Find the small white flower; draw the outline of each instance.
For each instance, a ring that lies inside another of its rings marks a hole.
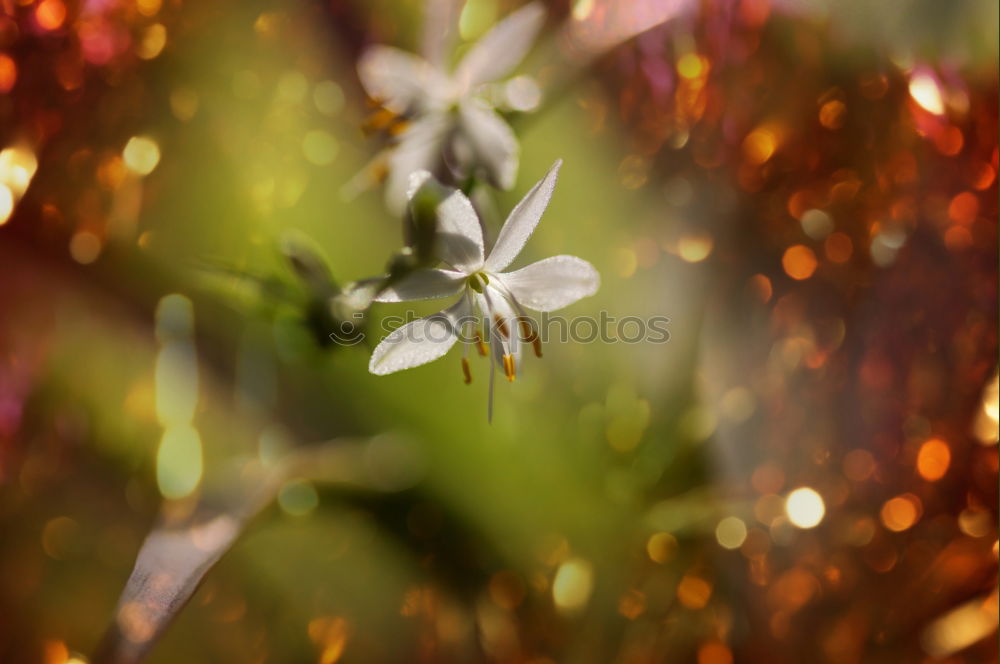
[[[520,363],[521,345],[527,343],[533,345],[536,355],[541,356],[540,338],[534,324],[527,316],[526,308],[545,312],[559,309],[596,292],[601,278],[594,267],[579,257],[562,255],[551,257],[510,272],[504,271],[518,255],[536,226],[551,198],[561,161],[556,161],[544,178],[535,185],[510,213],[490,253],[485,255],[482,229],[472,204],[461,191],[451,190],[438,206],[440,257],[451,269],[425,269],[414,272],[380,294],[376,301],[397,302],[436,298],[459,294],[458,301],[437,314],[416,320],[393,331],[374,349],[369,366],[371,373],[382,375],[422,365],[443,356],[461,338],[464,343],[462,364],[466,382],[472,381],[466,356],[469,346],[474,346],[485,356],[488,343],[492,352],[489,411],[492,416],[493,380],[496,365],[502,367],[508,380],[513,381]],[[431,176],[427,171],[412,174],[408,197],[412,196]]]
[[[465,177],[471,172],[482,176],[493,186],[510,190],[516,178],[520,147],[511,128],[495,109],[497,105],[490,99],[505,96],[498,83],[522,61],[544,22],[545,12],[541,5],[532,2],[498,23],[472,47],[451,72],[419,56],[391,47],[378,45],[367,49],[358,63],[359,77],[368,94],[393,113],[411,115],[412,121],[396,138],[397,142],[387,157],[386,201],[396,214],[404,209],[410,173],[423,169],[436,171],[443,157]],[[514,90],[524,86],[528,78],[515,80]],[[534,95],[521,93],[522,100]]]

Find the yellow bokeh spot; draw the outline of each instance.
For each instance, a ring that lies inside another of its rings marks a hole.
[[[86,231],[79,231],[73,235],[70,241],[69,248],[70,254],[75,261],[84,265],[94,262],[98,257],[102,248],[101,240],[93,233]]]
[[[136,5],[139,12],[146,16],[153,16],[161,9],[162,0],[136,0]]]
[[[141,136],[135,136],[130,139],[123,150],[123,156],[126,166],[134,173],[145,176],[151,173],[158,164],[161,156],[158,144],[152,138]]]
[[[0,152],[0,182],[8,187],[15,197],[21,197],[26,190],[37,169],[37,159],[32,151],[24,147],[8,147]]]
[[[678,73],[683,77],[690,80],[701,78],[708,74],[709,67],[709,63],[707,59],[694,53],[688,53],[679,59],[676,66]]]
[[[778,146],[778,138],[775,132],[766,128],[757,128],[750,133],[744,140],[742,145],[745,158],[750,164],[757,165],[763,164],[769,160],[775,152]]]
[[[803,245],[793,245],[784,252],[782,259],[782,264],[785,271],[791,278],[798,280],[805,280],[812,276],[818,266],[818,262],[814,252],[810,248]]]
[[[723,519],[719,522],[716,528],[715,533],[717,541],[722,547],[730,550],[739,548],[745,540],[747,535],[747,531],[745,523],[737,517],[731,516]]]
[[[669,533],[665,532],[659,532],[652,535],[648,540],[646,544],[647,553],[651,560],[660,564],[666,563],[675,553],[678,545],[675,537]]]
[[[696,610],[704,608],[711,597],[713,589],[712,584],[700,577],[688,574],[683,577],[677,588],[676,594],[679,602],[687,608]]]
[[[56,30],[62,26],[65,21],[67,13],[66,7],[62,0],[42,0],[37,6],[35,12],[35,18],[38,25],[43,29],[49,31]]]
[[[921,516],[922,505],[917,497],[912,494],[903,494],[885,502],[880,512],[880,518],[886,528],[895,532],[901,532],[913,526]]]
[[[163,24],[157,23],[148,28],[138,46],[137,53],[141,59],[152,59],[156,57],[161,53],[167,42],[167,30]]]
[[[573,611],[581,609],[587,604],[592,590],[593,580],[592,566],[585,560],[578,558],[571,558],[563,563],[557,570],[552,586],[553,599],[557,607],[565,611]]]
[[[678,243],[677,250],[680,257],[685,261],[691,263],[696,263],[705,260],[711,253],[714,246],[713,238],[709,235],[704,233],[695,233],[681,237]]]
[[[917,470],[921,477],[928,481],[937,481],[945,475],[949,467],[951,459],[950,449],[944,441],[937,439],[930,439],[923,443],[919,451],[917,459]]]
[[[944,102],[938,85],[934,77],[924,72],[918,72],[910,79],[909,86],[909,93],[916,103],[929,112],[936,115],[942,115],[944,112]]]
[[[203,469],[201,437],[194,428],[188,425],[169,427],[164,433],[157,452],[156,473],[159,490],[164,497],[171,499],[182,499],[195,491],[201,480]]]
[[[821,496],[814,489],[807,487],[802,487],[792,491],[785,500],[785,512],[790,522],[797,527],[807,529],[817,526],[823,519],[825,515],[825,505]]]

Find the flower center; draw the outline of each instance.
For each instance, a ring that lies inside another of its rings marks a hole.
[[[484,289],[489,283],[489,279],[485,272],[480,271],[470,275],[467,279],[468,286],[478,293],[483,293]]]

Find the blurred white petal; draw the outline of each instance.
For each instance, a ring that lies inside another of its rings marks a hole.
[[[530,3],[500,21],[486,34],[472,46],[456,68],[454,78],[467,89],[505,77],[521,62],[534,42],[537,35],[545,20],[545,9],[540,3]]]
[[[450,51],[454,37],[457,32],[458,19],[463,3],[458,0],[427,0],[425,3],[422,42],[422,53],[429,63],[443,69],[447,62],[447,55]]]
[[[448,78],[442,72],[420,57],[393,47],[375,45],[366,50],[360,58],[357,68],[360,80],[368,95],[393,112],[402,113],[413,105],[425,105],[443,94],[450,85]]]
[[[388,207],[393,214],[401,214],[405,209],[407,201],[411,174],[417,171],[435,169],[440,158],[440,154],[449,129],[449,119],[443,114],[434,113],[415,121],[399,138],[399,143],[392,151],[388,159],[389,172],[386,183],[386,199]]]
[[[459,108],[462,131],[472,151],[475,163],[484,169],[486,177],[492,185],[505,190],[513,186],[517,174],[519,155],[519,145],[516,137],[507,123],[495,111],[482,101],[472,99],[462,102]]]

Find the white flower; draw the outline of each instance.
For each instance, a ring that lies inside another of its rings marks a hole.
[[[472,381],[466,356],[469,346],[474,346],[485,356],[487,343],[492,352],[489,411],[492,416],[493,378],[496,365],[502,367],[508,380],[513,381],[519,368],[522,343],[531,343],[537,356],[541,356],[540,339],[535,325],[527,316],[526,308],[545,312],[559,309],[596,292],[601,278],[594,267],[579,257],[562,255],[551,257],[510,272],[504,271],[518,255],[536,226],[551,198],[561,161],[556,161],[544,178],[535,185],[510,213],[491,251],[485,256],[482,229],[472,204],[461,191],[451,190],[438,206],[440,257],[451,269],[425,269],[414,272],[380,294],[375,300],[383,302],[398,302],[442,297],[459,294],[458,301],[437,314],[416,320],[393,331],[374,349],[369,366],[371,373],[382,375],[422,365],[443,356],[460,338],[464,343],[462,364],[466,382]],[[413,174],[408,196],[412,197],[431,176],[427,171]]]
[[[532,2],[498,23],[471,47],[452,72],[419,56],[391,47],[378,45],[367,49],[358,63],[359,77],[368,94],[392,113],[411,116],[412,122],[396,137],[397,142],[387,157],[386,201],[396,214],[404,210],[410,173],[420,170],[438,171],[444,159],[464,177],[471,173],[482,176],[493,186],[508,190],[513,186],[518,169],[519,149],[516,136],[488,98],[497,96],[497,81],[507,76],[523,59],[544,22],[545,12],[541,5]],[[511,90],[523,89],[526,80],[515,80]]]

